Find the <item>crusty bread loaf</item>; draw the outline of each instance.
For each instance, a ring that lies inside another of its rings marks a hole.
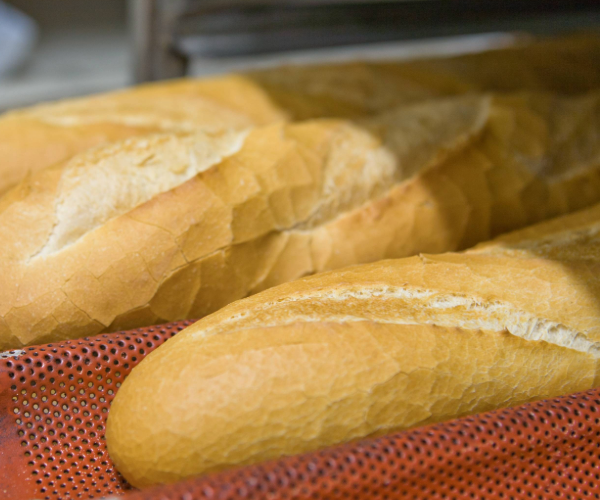
[[[600,88],[600,71],[596,62],[600,59],[600,36],[586,35],[539,41],[512,48],[454,57],[407,62],[365,63],[317,66],[296,66],[257,71],[242,75],[151,84],[115,93],[58,102],[7,113],[0,117],[0,193],[4,192],[28,174],[68,159],[92,147],[131,137],[160,132],[212,132],[264,125],[285,119],[332,118],[357,118],[379,113],[404,104],[432,98],[491,90],[504,91],[529,90],[576,94]]]
[[[10,348],[185,318],[200,317],[249,294],[311,273],[387,258],[464,248],[502,232],[584,207],[600,200],[600,94],[569,98],[527,94],[501,97],[465,96],[407,106],[355,123],[336,120],[317,120],[291,124],[281,123],[245,130],[171,132],[131,138],[81,153],[61,165],[38,172],[0,199],[0,348]]]
[[[254,71],[247,75],[269,94],[270,98],[295,119],[306,119],[326,116],[344,118],[355,118],[384,111],[399,105],[428,99],[481,91],[509,92],[521,90],[554,92],[562,94],[578,94],[600,88],[600,35],[588,34],[541,40],[533,43],[522,43],[511,47],[478,53],[442,58],[422,59],[411,61],[356,62],[307,66],[292,66]]]
[[[210,132],[235,129],[239,130],[283,120],[286,116],[259,86],[248,79],[240,76],[227,76],[203,80],[187,80],[147,85],[108,94],[62,101],[9,112],[0,117],[0,194],[21,180],[28,174],[66,160],[92,147],[131,137],[160,132],[188,132],[196,130]]]
[[[284,284],[230,305],[192,325],[152,353],[133,370],[117,394],[108,417],[107,440],[109,453],[119,470],[135,487],[171,481],[235,465],[247,464],[464,415],[586,389],[600,385],[600,204],[590,210],[519,232],[462,254],[424,255],[347,268]]]

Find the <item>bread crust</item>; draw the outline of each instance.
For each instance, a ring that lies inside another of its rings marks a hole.
[[[0,118],[0,195],[22,180],[26,175],[63,162],[91,148],[120,141],[126,138],[164,132],[213,132],[230,129],[241,130],[287,119],[287,115],[278,107],[259,86],[243,76],[233,75],[202,80],[180,80],[164,83],[143,85],[130,89],[94,96],[60,101],[5,113]]]
[[[131,89],[89,97],[65,100],[5,113],[0,118],[0,195],[29,174],[68,160],[77,154],[97,146],[151,133],[191,131],[211,132],[267,125],[282,120],[303,120],[317,118],[336,118],[357,119],[378,114],[402,105],[441,97],[483,92],[546,91],[569,95],[587,92],[600,87],[600,73],[596,63],[600,56],[600,37],[593,35],[580,35],[518,44],[514,47],[453,57],[410,61],[363,62],[308,66],[293,66],[204,79],[186,79],[144,85]]]
[[[355,123],[341,120],[315,120],[290,124],[284,122],[243,131],[173,132],[136,137],[81,153],[63,164],[36,173],[0,200],[0,347],[5,349],[174,320],[204,316],[239,298],[309,274],[376,260],[465,248],[500,233],[592,204],[600,199],[600,130],[600,93],[566,99],[543,94],[524,94],[509,96],[464,96],[401,107]]]
[[[523,42],[506,48],[450,57],[397,61],[379,61],[281,67],[251,72],[247,75],[269,94],[270,98],[296,121],[326,116],[353,119],[380,113],[398,106],[425,100],[470,93],[493,92],[500,93],[520,91],[551,92],[567,95],[575,95],[592,91],[600,87],[600,71],[596,63],[600,56],[600,38],[593,33]]]
[[[273,458],[497,408],[588,389],[599,385],[600,209],[599,205],[585,211],[517,232],[463,253],[418,256],[354,266],[281,285],[229,305],[189,327],[143,360],[129,375],[113,402],[107,425],[108,450],[118,469],[132,484],[141,487]]]

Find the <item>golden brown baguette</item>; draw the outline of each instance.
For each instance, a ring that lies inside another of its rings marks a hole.
[[[295,119],[305,119],[325,116],[355,118],[384,111],[399,105],[434,98],[481,91],[510,92],[522,90],[535,91],[548,91],[564,94],[577,94],[600,88],[600,69],[597,62],[600,58],[600,35],[589,34],[545,39],[501,49],[443,58],[420,59],[411,61],[354,62],[350,63],[283,67],[250,72],[248,76],[269,94],[270,98]]]
[[[139,488],[243,464],[304,452],[347,441],[595,387],[600,384],[600,204],[591,209],[522,231],[463,253],[418,256],[347,268],[285,284],[232,304],[190,326],[144,359],[131,373],[118,392],[110,410],[106,434],[109,453],[122,475]]]
[[[545,95],[520,95],[509,97],[467,96],[403,107],[357,124],[336,120],[321,120],[292,124],[280,123],[247,131],[166,133],[129,139],[85,152],[58,166],[36,173],[0,200],[0,348],[10,348],[179,319],[202,317],[233,301],[269,287],[313,273],[380,259],[465,248],[501,232],[584,207],[600,200],[600,94],[562,99]]]
[[[213,131],[264,125],[288,118],[299,119],[330,117],[357,118],[385,111],[400,105],[437,97],[484,91],[546,90],[564,94],[574,94],[600,88],[600,71],[596,63],[600,58],[600,36],[586,35],[539,41],[512,48],[454,57],[407,62],[355,63],[338,65],[287,67],[254,72],[244,75],[151,84],[128,90],[91,97],[63,101],[11,112],[0,117],[0,194],[17,183],[27,174],[66,160],[92,147],[135,136],[158,132]]]
[[[90,97],[67,100],[9,112],[0,117],[0,194],[24,178],[28,174],[66,160],[76,154],[93,147],[131,137],[160,132],[188,132],[196,130],[208,132],[231,129],[241,130],[252,126],[263,125],[285,119],[286,115],[275,105],[261,88],[248,79],[240,76],[227,76],[203,80],[187,80],[140,86],[132,89]]]

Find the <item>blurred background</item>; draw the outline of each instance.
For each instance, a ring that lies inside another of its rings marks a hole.
[[[522,37],[557,34],[581,29],[600,30],[600,0],[250,0],[0,0],[0,110],[51,100],[120,88],[138,82],[189,75],[206,75],[261,66],[356,59],[409,58],[470,52],[509,45]]]

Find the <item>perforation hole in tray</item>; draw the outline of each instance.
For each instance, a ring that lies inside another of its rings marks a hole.
[[[192,322],[180,322],[161,327],[141,329],[130,332],[101,335],[87,339],[75,340],[9,352],[1,357],[13,382],[11,386],[14,418],[21,446],[37,488],[39,498],[46,500],[86,498],[96,498],[128,489],[128,485],[114,468],[107,453],[104,439],[105,423],[112,399],[126,376],[143,357]]]

